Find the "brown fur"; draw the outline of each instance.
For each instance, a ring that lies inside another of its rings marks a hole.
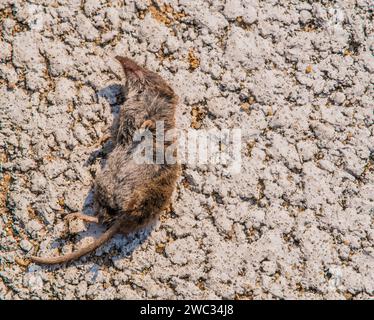
[[[133,140],[134,132],[138,129],[146,127],[152,131],[154,128],[153,124],[157,121],[164,120],[164,131],[175,128],[175,110],[178,98],[168,84],[157,74],[139,66],[132,59],[121,57],[115,57],[122,64],[126,77],[125,89],[127,93],[127,99],[120,111],[118,122],[113,131],[114,149],[109,155],[105,166],[95,179],[94,198],[96,212],[100,222],[109,226],[108,230],[101,236],[88,246],[70,254],[53,258],[30,257],[34,262],[45,264],[57,264],[76,259],[94,250],[110,239],[114,235],[119,232],[126,234],[140,229],[154,221],[169,203],[180,169],[179,164],[137,164],[133,158],[133,154],[136,144]]]

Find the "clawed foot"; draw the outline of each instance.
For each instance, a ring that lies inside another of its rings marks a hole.
[[[111,138],[111,134],[109,133],[106,134],[100,138],[96,145],[98,146],[101,145]]]
[[[86,222],[95,223],[99,223],[98,218],[96,217],[91,216],[87,215],[77,212],[66,215],[65,218],[66,220],[70,221],[74,219],[80,219]]]
[[[146,120],[146,122],[145,120],[141,126],[141,129],[144,130],[145,130],[155,129],[155,122],[152,120]]]

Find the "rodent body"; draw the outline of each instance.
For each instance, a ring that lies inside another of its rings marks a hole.
[[[117,233],[123,233],[127,234],[138,230],[153,222],[168,205],[181,169],[177,163],[173,164],[164,163],[138,164],[134,158],[134,153],[137,143],[132,140],[136,130],[147,128],[154,135],[156,121],[163,121],[165,132],[175,127],[175,111],[178,99],[168,84],[157,74],[139,66],[132,59],[116,56],[126,73],[126,83],[124,88],[127,92],[127,98],[120,111],[118,121],[112,133],[112,139],[114,143],[114,149],[109,155],[105,165],[101,172],[95,177],[94,192],[94,205],[99,222],[108,226],[108,230],[88,246],[66,255],[58,257],[47,258],[31,257],[34,262],[45,264],[57,264],[76,259],[96,249]],[[164,147],[171,143],[166,141]]]

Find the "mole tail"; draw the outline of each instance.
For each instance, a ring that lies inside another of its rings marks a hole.
[[[117,221],[106,231],[98,238],[96,239],[90,244],[74,252],[62,256],[46,258],[31,256],[30,259],[34,262],[40,264],[45,264],[50,265],[63,263],[75,260],[91,252],[99,247],[105,243],[113,237],[117,233],[118,233],[121,227],[121,222]]]

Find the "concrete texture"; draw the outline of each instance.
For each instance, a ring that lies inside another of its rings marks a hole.
[[[172,0],[160,2],[141,0],[53,0],[1,0],[0,5],[0,154],[1,168],[0,193],[0,299],[183,299],[235,298],[242,299],[366,299],[374,297],[374,150],[373,127],[374,42],[373,3],[369,0],[320,1],[234,0]],[[181,96],[177,120],[182,128],[241,128],[243,148],[241,174],[231,177],[225,174],[222,165],[186,165],[170,210],[153,229],[125,237],[119,235],[93,254],[66,266],[42,267],[27,262],[27,254],[49,255],[67,252],[90,241],[103,228],[63,220],[64,214],[81,209],[92,215],[90,189],[95,171],[99,169],[101,156],[95,144],[112,121],[121,103],[118,87],[121,70],[112,57],[117,54],[130,56],[165,77]]]

